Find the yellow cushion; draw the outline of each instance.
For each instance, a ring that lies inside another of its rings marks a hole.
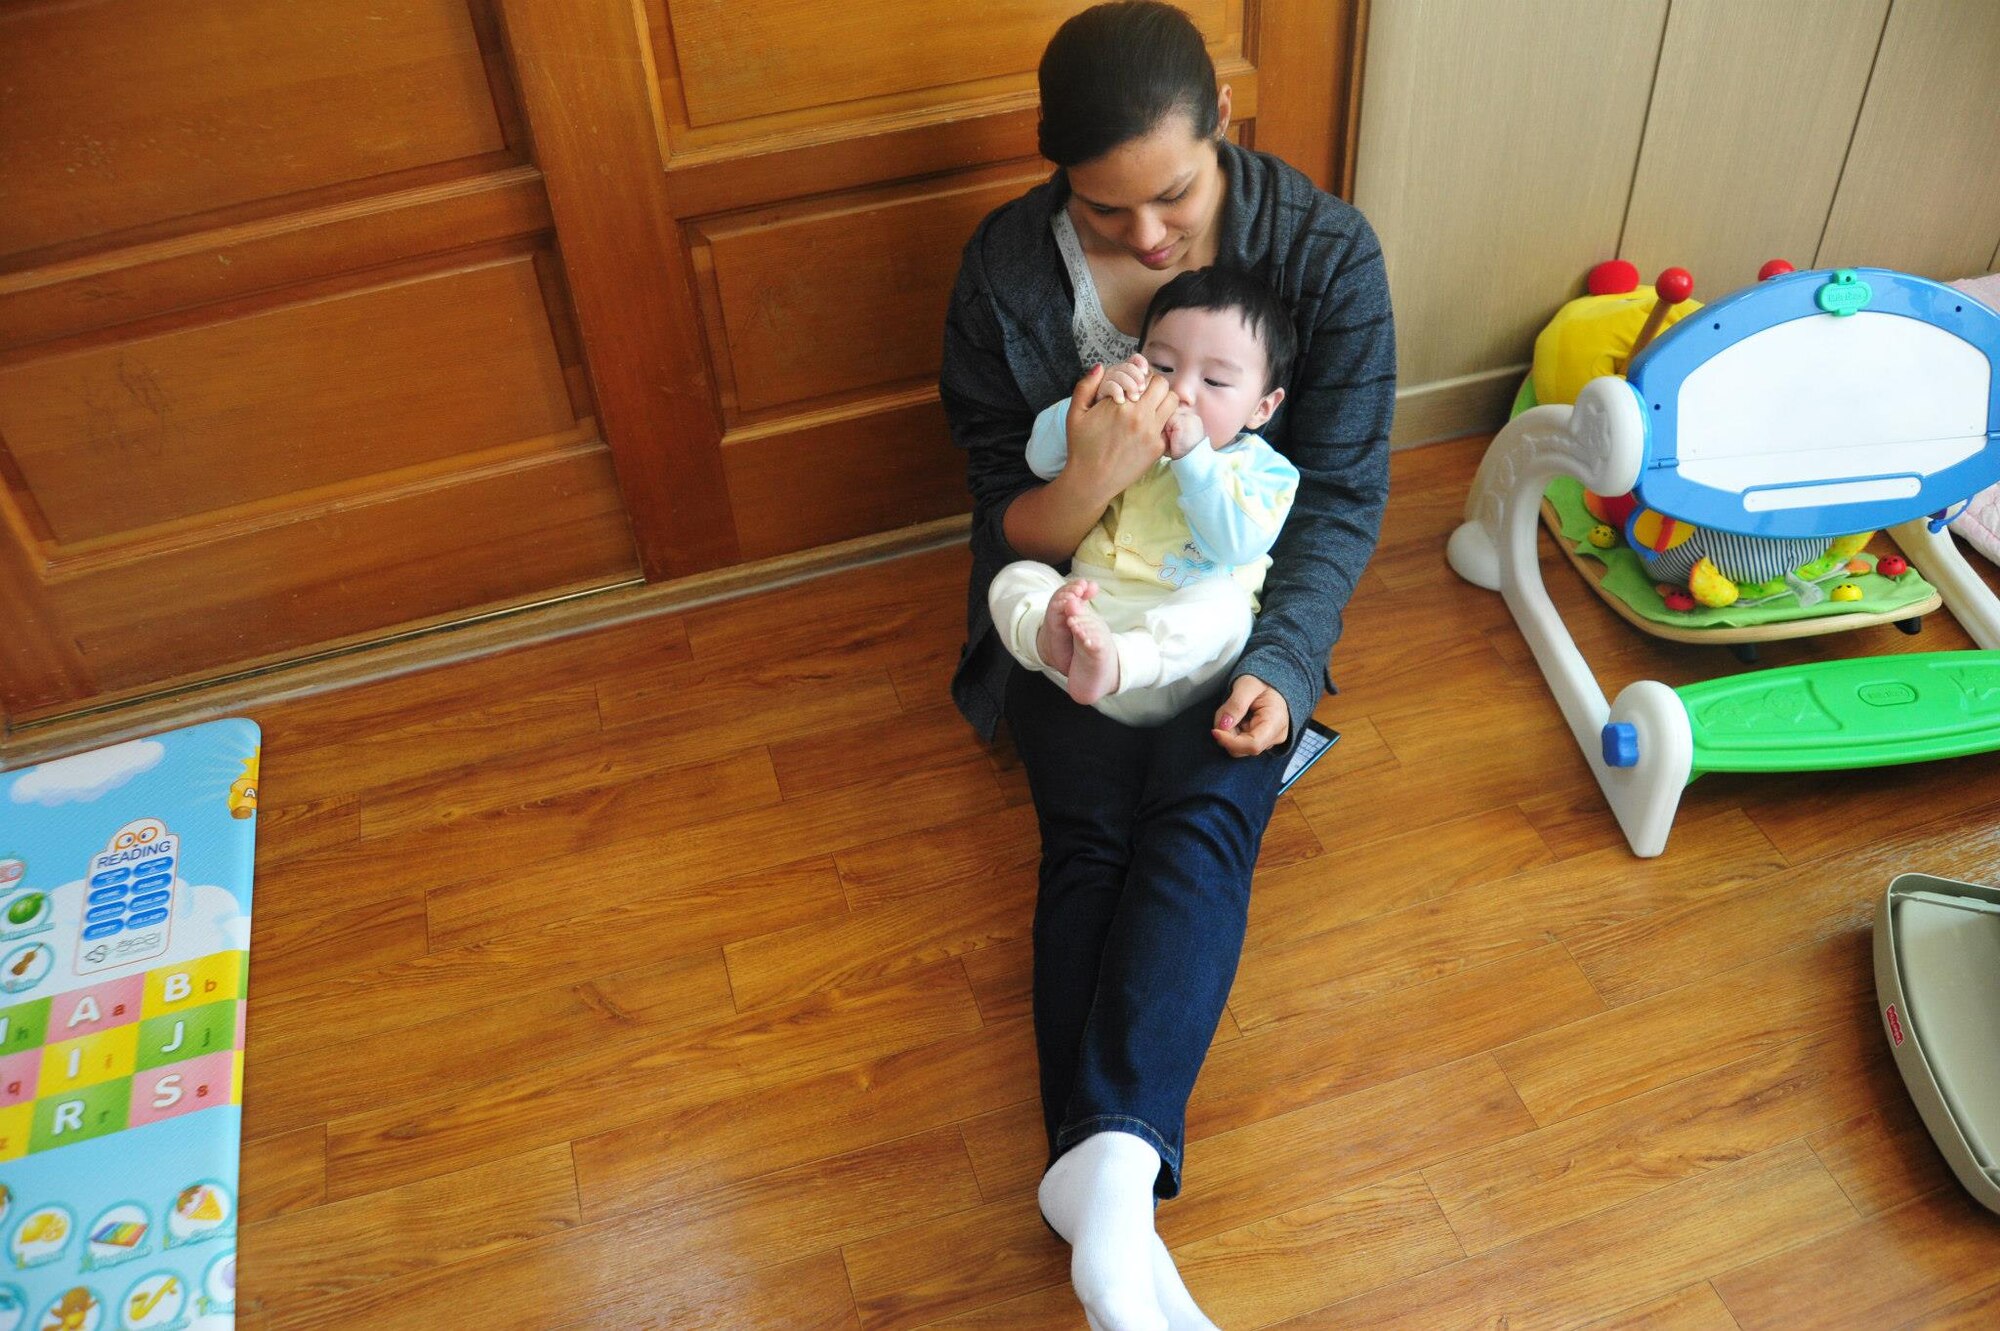
[[[1630,293],[1580,297],[1565,304],[1536,338],[1531,379],[1538,404],[1573,403],[1585,384],[1598,376],[1623,373],[1633,345],[1643,327],[1656,299],[1653,287],[1642,284]],[[1661,331],[1702,305],[1691,298],[1670,310]]]

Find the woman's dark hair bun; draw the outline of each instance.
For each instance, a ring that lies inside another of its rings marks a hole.
[[[1064,168],[1092,161],[1122,144],[1150,133],[1168,114],[1186,113],[1197,138],[1215,135],[1218,115],[1216,75],[1199,30],[1185,12],[1156,0],[1117,0],[1085,10],[1063,23],[1047,45],[1038,70],[1040,94],[1039,149],[1045,158]]]

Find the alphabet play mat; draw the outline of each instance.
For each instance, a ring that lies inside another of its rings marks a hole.
[[[251,721],[232,718],[0,774],[0,1331],[223,1331],[234,1326],[237,1196],[245,998],[260,731]]]

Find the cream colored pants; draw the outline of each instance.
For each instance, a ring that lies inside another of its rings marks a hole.
[[[1051,596],[1067,581],[1085,577],[1097,583],[1100,591],[1089,604],[1108,622],[1119,664],[1119,688],[1093,705],[1107,716],[1130,726],[1159,725],[1208,692],[1221,692],[1217,684],[1242,653],[1254,622],[1249,593],[1230,576],[1208,577],[1176,590],[1137,584],[1079,562],[1068,579],[1046,564],[1020,560],[1001,569],[988,590],[992,619],[1009,651],[1024,667],[1041,672],[1066,689],[1068,680],[1041,660],[1036,643]]]

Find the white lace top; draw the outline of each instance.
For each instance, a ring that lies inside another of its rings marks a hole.
[[[1086,372],[1097,364],[1113,365],[1128,358],[1138,350],[1138,341],[1119,330],[1106,315],[1072,220],[1066,208],[1058,208],[1053,216],[1051,227],[1070,278],[1075,297],[1072,327],[1080,358],[1080,371]]]

